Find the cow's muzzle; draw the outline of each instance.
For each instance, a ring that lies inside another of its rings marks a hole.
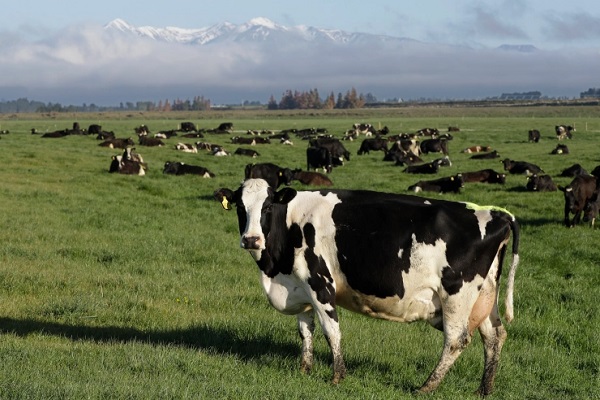
[[[243,236],[241,239],[241,247],[248,250],[256,250],[260,249],[260,237],[256,236]]]

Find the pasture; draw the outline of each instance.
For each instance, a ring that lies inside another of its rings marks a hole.
[[[600,164],[600,107],[460,108],[428,108],[326,112],[214,112],[203,114],[85,114],[0,116],[0,129],[11,132],[0,136],[0,225],[0,399],[201,399],[361,399],[414,398],[412,391],[422,384],[437,362],[442,346],[442,334],[424,323],[402,324],[371,319],[338,309],[348,376],[338,387],[331,384],[331,358],[320,328],[316,327],[315,364],[310,376],[300,373],[300,345],[295,318],[278,314],[267,302],[258,282],[258,269],[250,256],[240,249],[236,212],[226,212],[211,196],[218,187],[238,188],[247,163],[271,162],[284,167],[306,169],[305,142],[293,137],[294,146],[273,144],[252,146],[261,156],[255,159],[241,156],[215,157],[202,150],[195,154],[176,152],[175,143],[202,141],[220,144],[233,153],[237,146],[229,138],[252,130],[321,127],[338,137],[355,122],[367,122],[379,127],[388,126],[392,134],[433,127],[443,132],[449,125],[461,128],[449,145],[452,164],[433,176],[406,174],[378,152],[357,156],[360,140],[344,143],[352,159],[329,174],[336,188],[363,189],[410,194],[406,188],[418,181],[488,168],[501,172],[503,157],[535,163],[564,187],[573,179],[557,177],[562,170],[577,162],[589,171]],[[525,191],[526,177],[508,174],[505,184],[468,183],[459,194],[419,193],[423,196],[500,206],[514,213],[521,225],[520,263],[515,284],[515,321],[505,325],[508,333],[491,399],[600,399],[600,314],[597,303],[600,287],[600,229],[582,225],[567,230],[563,225],[563,192],[537,193]],[[83,128],[96,123],[121,138],[135,137],[133,128],[146,123],[152,132],[176,128],[181,121],[192,121],[202,128],[213,128],[225,121],[234,122],[234,135],[205,135],[204,139],[167,138],[165,148],[135,146],[149,166],[146,177],[108,174],[111,157],[123,151],[103,148],[93,136],[43,137],[29,133],[32,127],[42,132],[69,128],[76,120]],[[481,339],[477,334],[435,393],[418,397],[436,399],[467,399],[479,384],[483,366]],[[204,166],[217,175],[212,179],[161,174],[166,160]],[[553,126],[565,123],[577,127],[567,155],[549,155],[557,143]],[[460,150],[473,145],[489,145],[500,153],[501,159],[473,160]],[[540,143],[527,143],[527,130],[540,129]],[[430,154],[423,157],[427,162],[442,155]],[[296,182],[291,185],[298,190],[309,189]]]

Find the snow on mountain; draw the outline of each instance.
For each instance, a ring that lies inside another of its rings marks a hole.
[[[262,42],[283,43],[306,42],[344,45],[356,43],[381,43],[414,41],[410,39],[362,33],[351,33],[340,30],[315,28],[301,25],[292,27],[283,26],[263,17],[258,17],[239,25],[226,22],[202,28],[188,29],[174,27],[158,28],[148,26],[136,27],[121,19],[116,19],[105,25],[105,29],[114,30],[149,38],[160,41],[202,45],[227,42]]]

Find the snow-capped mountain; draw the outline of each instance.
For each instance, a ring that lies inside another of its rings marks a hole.
[[[340,30],[315,28],[301,25],[289,27],[278,24],[266,18],[258,17],[239,25],[225,22],[203,28],[189,29],[175,27],[157,28],[149,26],[135,27],[121,19],[116,19],[105,25],[105,30],[114,30],[162,41],[186,44],[195,44],[202,45],[227,42],[279,42],[283,43],[306,42],[334,44],[372,43],[406,42],[417,42],[411,39],[363,33],[351,33]]]

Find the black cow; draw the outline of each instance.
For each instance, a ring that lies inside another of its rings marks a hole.
[[[440,152],[444,154],[444,155],[448,155],[448,139],[443,139],[438,138],[436,139],[426,139],[420,142],[420,151],[425,154],[432,153],[436,153]]]
[[[600,184],[597,180],[597,187],[593,194],[584,207],[583,216],[583,222],[589,222],[592,227],[594,226],[595,220],[598,216],[600,211],[600,194],[599,192]]]
[[[63,129],[65,130],[59,130],[51,132],[44,133],[41,137],[44,138],[59,138],[63,137],[68,136],[71,134],[71,131],[67,129]]]
[[[590,201],[597,188],[597,178],[593,176],[583,175],[577,175],[568,186],[564,187],[559,185],[558,189],[564,193],[565,204],[564,211],[564,222],[565,226],[570,227],[577,225],[580,221],[582,213],[588,201]],[[575,215],[572,220],[568,219],[571,212]]]
[[[344,160],[350,161],[350,153],[343,145],[338,139],[332,138],[317,138],[309,140],[309,146],[326,148],[330,152],[332,157],[333,165],[344,165]]]
[[[252,149],[249,149],[237,148],[234,153],[236,155],[241,155],[250,157],[255,158],[261,155],[256,151]]]
[[[110,138],[98,144],[101,147],[107,147],[112,149],[115,148],[125,149],[129,146],[131,146],[135,145],[134,141],[130,138]]]
[[[263,179],[249,179],[236,191],[225,188],[217,190],[214,195],[226,210],[236,206],[240,236],[239,245],[250,253],[260,269],[260,281],[271,305],[284,314],[297,316],[297,327],[302,342],[301,371],[310,372],[313,362],[314,317],[318,318],[333,357],[333,383],[338,384],[347,373],[342,353],[338,306],[373,317],[402,322],[425,320],[444,333],[443,350],[438,364],[419,391],[430,392],[437,388],[456,359],[468,345],[476,329],[480,331],[485,354],[483,372],[478,393],[485,396],[491,392],[502,346],[507,334],[500,319],[498,301],[501,272],[512,235],[512,262],[509,269],[505,305],[507,322],[513,319],[514,278],[518,262],[519,227],[515,217],[504,209],[404,195],[364,191],[321,189],[317,191],[297,191],[289,187],[277,192]]]
[[[186,122],[182,122],[180,125],[180,131],[185,132],[193,132],[197,131],[197,128],[195,124],[191,122],[187,121]]]
[[[528,140],[529,142],[538,143],[539,141],[541,136],[539,130],[535,129],[533,129],[528,131]]]
[[[573,177],[579,175],[591,175],[578,163],[576,163],[571,166],[565,169],[561,172],[559,176],[564,177]]]
[[[465,186],[461,175],[458,174],[453,176],[440,178],[434,180],[420,181],[413,185],[408,188],[409,191],[413,191],[417,193],[423,191],[427,191],[439,193],[447,193],[451,192],[456,193],[460,193],[460,189]]]
[[[216,131],[221,132],[232,132],[233,130],[233,123],[231,122],[222,122],[216,129]]]
[[[88,128],[87,133],[91,135],[97,135],[104,131],[102,131],[102,129],[101,125],[97,124],[90,124]]]
[[[439,170],[440,164],[437,162],[430,162],[425,164],[415,165],[410,165],[405,168],[403,172],[419,174],[436,174]]]
[[[600,165],[597,166],[592,170],[591,175],[596,176],[594,177],[600,178]]]
[[[544,172],[540,167],[534,164],[528,162],[520,161],[514,161],[507,158],[502,161],[505,171],[507,171],[511,174],[524,174],[528,175],[539,174]]]
[[[139,144],[144,146],[153,147],[157,147],[164,146],[165,144],[162,140],[158,138],[148,137],[148,136],[144,134],[140,134],[139,137]]]
[[[181,175],[188,174],[198,175],[204,178],[212,178],[216,175],[207,169],[207,168],[200,166],[186,164],[182,162],[178,162],[166,161],[163,170],[163,174]]]
[[[362,142],[357,154],[360,155],[364,154],[368,154],[372,151],[383,151],[385,155],[388,150],[388,141],[383,138],[365,138]]]
[[[329,150],[323,147],[308,147],[306,151],[307,163],[307,170],[316,169],[320,169],[322,168],[325,172],[330,173],[332,172],[333,162],[331,154]]]
[[[527,178],[526,189],[529,191],[546,192],[553,191],[557,191],[557,187],[550,175],[541,175],[533,174]]]
[[[245,168],[245,179],[262,179],[269,183],[273,189],[277,189],[279,186],[284,185],[288,186],[291,184],[293,176],[291,169],[287,168],[283,168],[273,163],[262,163],[260,164],[247,164]]]
[[[471,183],[475,182],[488,183],[493,183],[504,184],[506,179],[506,175],[497,172],[492,169],[483,169],[483,170],[468,172],[463,172],[461,173],[464,183]]]
[[[552,150],[550,154],[555,155],[569,154],[569,150],[566,144],[557,144],[557,146]]]
[[[493,159],[501,157],[497,150],[490,151],[492,152],[486,153],[476,154],[471,156],[470,159],[474,159],[478,160],[485,159]]]
[[[572,132],[575,132],[575,128],[569,125],[557,125],[556,127],[555,125],[555,130],[557,137],[558,141],[566,138],[571,140],[572,136]]]
[[[307,171],[303,171],[300,169],[294,169],[292,172],[292,180],[296,180],[300,182],[305,185],[316,186],[332,186],[333,184],[330,178],[323,174],[317,172]]]

